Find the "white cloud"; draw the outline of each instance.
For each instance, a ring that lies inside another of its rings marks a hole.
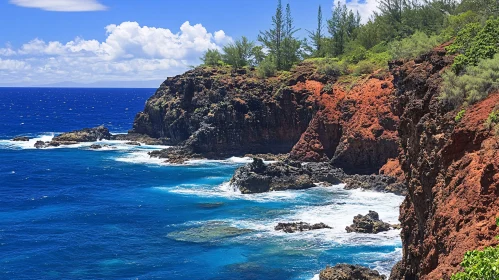
[[[48,11],[67,12],[75,12],[96,11],[100,11],[108,9],[103,5],[96,0],[10,0],[10,4],[11,3],[18,6],[32,8],[36,8]]]
[[[376,11],[378,11],[378,4],[376,0],[352,0],[346,3],[348,9],[350,9],[354,11],[355,14],[358,11],[361,17],[361,21],[362,23],[366,23],[371,17],[374,13]],[[341,5],[345,4],[346,0],[340,0]]]
[[[179,32],[174,33],[169,29],[141,26],[136,22],[124,22],[118,25],[113,24],[106,27],[107,38],[101,42],[94,40],[85,40],[78,37],[71,41],[64,43],[56,41],[46,42],[38,38],[24,44],[19,49],[14,49],[10,45],[5,48],[0,48],[0,58],[9,56],[10,62],[0,61],[0,73],[2,77],[0,83],[19,83],[28,80],[33,84],[53,83],[67,81],[88,83],[99,81],[122,81],[164,79],[168,76],[178,74],[188,69],[189,65],[195,65],[199,63],[199,58],[205,50],[215,48],[220,49],[224,43],[233,40],[222,31],[209,32],[200,24],[191,25],[188,21],[181,25]],[[17,61],[25,64],[16,64],[12,61]]]

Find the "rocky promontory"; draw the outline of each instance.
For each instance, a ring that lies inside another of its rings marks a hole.
[[[218,159],[249,154],[290,154],[291,159],[306,162],[331,161],[334,166],[343,168],[349,174],[376,174],[389,159],[398,156],[397,131],[398,118],[391,111],[394,98],[391,77],[388,73],[378,73],[361,78],[353,85],[342,82],[337,73],[323,74],[313,62],[302,62],[289,72],[266,79],[258,78],[254,69],[242,69],[199,67],[184,74],[167,79],[147,102],[143,112],[136,115],[132,132],[156,138],[163,138],[179,148],[154,155],[166,159],[173,154],[173,162],[181,162],[192,156]]]

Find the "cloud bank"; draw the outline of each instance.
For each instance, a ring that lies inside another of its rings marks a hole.
[[[80,83],[88,83],[100,81],[130,81],[161,80],[184,71],[191,65],[199,65],[199,57],[208,49],[219,49],[226,43],[233,40],[221,30],[210,34],[201,24],[192,25],[187,21],[180,26],[180,30],[174,34],[170,29],[141,26],[136,22],[124,22],[118,25],[112,24],[105,27],[107,38],[102,42],[80,38],[64,43],[57,41],[47,42],[38,38],[24,44],[16,49],[8,45],[0,49],[0,84],[30,85],[38,85],[70,81]]]
[[[36,8],[48,11],[65,12],[77,12],[100,11],[108,9],[103,5],[96,0],[10,0],[10,3],[18,6],[30,8]]]

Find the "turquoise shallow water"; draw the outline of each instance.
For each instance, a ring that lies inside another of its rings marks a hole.
[[[312,279],[324,265],[345,262],[363,264],[386,273],[401,255],[399,231],[375,235],[347,234],[343,228],[351,222],[354,215],[372,210],[378,211],[382,220],[396,223],[401,197],[389,194],[343,190],[341,186],[313,188],[309,190],[250,195],[241,195],[230,188],[226,183],[235,169],[248,159],[234,158],[223,161],[194,161],[184,166],[173,166],[148,158],[147,152],[162,147],[152,146],[130,147],[119,141],[105,142],[112,147],[98,151],[88,150],[89,143],[76,146],[42,150],[32,149],[35,140],[21,143],[7,140],[18,135],[50,139],[53,133],[105,124],[114,132],[124,132],[131,127],[135,113],[141,110],[147,97],[154,92],[149,89],[0,89],[0,234],[0,278],[5,279],[208,279]],[[285,221],[324,222],[334,228],[303,233],[289,234],[273,231],[275,224]]]

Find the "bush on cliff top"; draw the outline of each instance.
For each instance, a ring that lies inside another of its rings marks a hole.
[[[485,98],[493,91],[499,89],[499,53],[491,59],[486,59],[479,62],[477,66],[473,66],[467,67],[464,75],[458,75],[452,71],[446,71],[443,75],[442,92],[440,99],[456,107],[464,103],[468,104],[472,104]]]
[[[419,56],[420,55],[429,51],[442,42],[438,36],[431,36],[431,37],[420,31],[418,31],[411,36],[403,39],[399,41],[395,41],[391,43],[389,51],[393,59],[407,59]]]
[[[458,73],[464,70],[466,66],[473,65],[477,65],[481,59],[492,58],[499,50],[499,17],[487,20],[483,26],[477,22],[468,23],[463,29],[459,31],[455,40],[452,44],[446,48],[449,52],[458,54],[456,55],[452,68],[454,72]]]

